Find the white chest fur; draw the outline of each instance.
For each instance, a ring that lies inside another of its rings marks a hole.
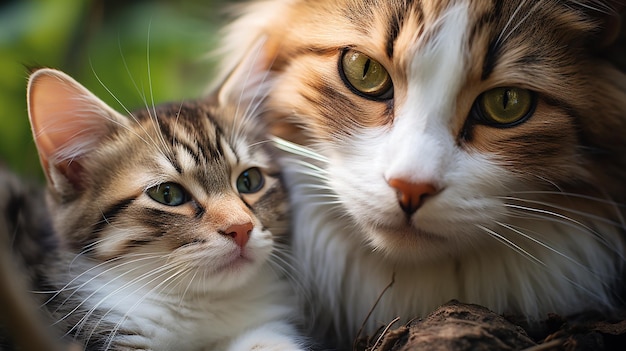
[[[287,282],[278,279],[269,266],[264,266],[248,283],[239,288],[223,292],[202,294],[189,292],[166,295],[169,286],[165,284],[148,288],[145,281],[131,283],[120,274],[104,273],[95,269],[89,274],[81,275],[75,283],[81,288],[71,298],[83,301],[72,313],[88,310],[82,319],[75,324],[73,332],[77,332],[85,340],[90,333],[102,333],[103,328],[113,337],[105,341],[115,348],[162,350],[241,350],[250,348],[249,342],[266,341],[270,344],[287,345],[280,350],[297,350],[296,342],[298,338],[290,322],[293,316],[293,305]]]
[[[343,212],[342,203],[331,199],[337,197],[321,178],[313,175],[299,163],[286,161],[288,182],[291,186],[294,209],[294,253],[300,260],[300,268],[308,294],[303,295],[303,303],[314,312],[313,326],[320,334],[333,335],[347,344],[353,338],[380,295],[394,279],[393,284],[385,293],[366,324],[366,335],[399,316],[402,322],[425,315],[451,299],[480,304],[500,313],[509,312],[526,314],[531,320],[543,317],[550,312],[566,314],[611,305],[613,294],[606,278],[616,276],[621,268],[615,265],[615,248],[621,247],[619,230],[610,224],[594,223],[594,230],[603,233],[605,239],[600,240],[591,232],[568,221],[537,221],[521,219],[508,221],[511,227],[522,226],[527,232],[541,233],[540,240],[549,240],[550,248],[557,248],[558,252],[533,242],[524,244],[520,240],[494,237],[481,247],[468,248],[467,252],[432,260],[415,260],[402,262],[374,249],[361,235],[362,228]]]

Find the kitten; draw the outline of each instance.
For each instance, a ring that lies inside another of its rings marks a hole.
[[[28,106],[33,133],[48,184],[48,207],[58,244],[40,268],[43,277],[38,289],[45,293],[45,305],[59,329],[91,350],[304,350],[303,342],[290,322],[294,318],[286,267],[277,264],[288,259],[279,247],[285,246],[288,215],[287,199],[262,126],[255,120],[267,81],[250,66],[241,66],[214,96],[201,100],[166,104],[132,113],[130,119],[116,112],[70,77],[59,71],[42,68],[31,75],[28,90]]]
[[[274,59],[265,63],[277,76],[268,98],[266,116],[281,147],[290,152],[282,158],[293,207],[293,247],[306,288],[302,300],[314,317],[310,321],[315,333],[344,346],[349,346],[363,322],[366,335],[399,316],[403,322],[425,315],[450,299],[480,304],[500,313],[522,314],[534,322],[552,312],[567,315],[591,309],[607,313],[623,302],[617,291],[624,286],[626,190],[626,76],[603,57],[603,50],[614,42],[624,1],[579,0],[501,1],[266,0],[247,4],[227,30],[224,66],[241,61],[246,45],[260,36],[267,37],[266,54]],[[375,301],[393,281],[375,308]]]

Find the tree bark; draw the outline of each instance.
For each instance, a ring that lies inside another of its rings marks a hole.
[[[522,323],[523,319],[501,316],[481,306],[461,303],[457,301],[451,301],[424,318],[415,320],[405,326],[384,328],[375,335],[360,339],[357,344],[356,351],[401,351],[426,350],[430,351],[495,350],[514,350],[537,351],[555,350],[576,351],[626,350],[626,319],[603,320],[596,315],[579,316],[569,319],[556,315],[551,315],[539,324],[531,327]]]

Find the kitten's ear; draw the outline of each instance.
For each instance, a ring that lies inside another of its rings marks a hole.
[[[220,105],[234,104],[243,105],[259,98],[263,98],[269,89],[271,82],[270,69],[276,56],[276,45],[271,44],[265,36],[256,41],[244,57],[242,61],[235,67],[220,85],[218,89],[218,101]]]
[[[44,68],[36,71],[30,76],[28,87],[28,111],[32,130],[42,166],[48,181],[58,192],[64,193],[71,189],[81,191],[84,182],[83,175],[82,159],[97,147],[103,138],[113,132],[118,128],[128,125],[128,119],[118,113],[111,108],[68,75],[56,70]]]

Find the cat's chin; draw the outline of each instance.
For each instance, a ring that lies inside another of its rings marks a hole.
[[[409,224],[401,226],[379,226],[363,224],[362,228],[368,243],[372,251],[382,255],[388,260],[403,263],[412,263],[436,260],[444,257],[448,257],[458,255],[461,251],[459,240],[454,240],[441,234],[431,232],[416,227]]]
[[[222,261],[215,266],[207,267],[198,267],[196,276],[201,278],[194,279],[190,284],[190,289],[197,294],[214,293],[226,292],[230,290],[239,288],[247,284],[259,270],[262,265],[256,260],[251,258],[239,257],[238,258],[228,259]]]
[[[257,266],[256,261],[251,255],[244,251],[240,254],[234,254],[224,258],[223,262],[215,268],[215,272],[221,274],[238,274],[245,270],[253,269]]]
[[[233,245],[228,249],[221,252],[204,253],[184,256],[185,262],[178,262],[193,269],[186,275],[190,279],[188,288],[198,294],[225,291],[239,287],[243,285],[257,273],[262,265],[267,261],[269,255],[269,251],[263,247],[248,247],[241,249]],[[182,287],[187,284],[181,284]]]

